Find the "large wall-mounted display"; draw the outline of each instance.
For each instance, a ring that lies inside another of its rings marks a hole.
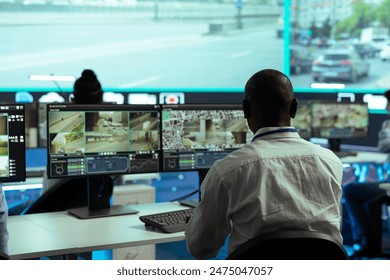
[[[55,81],[31,79],[33,75],[61,75],[78,77],[84,68],[91,68],[96,72],[104,88],[159,89],[241,89],[252,74],[260,69],[274,68],[290,74],[295,88],[331,87],[339,90],[358,89],[382,89],[390,87],[389,77],[386,70],[389,62],[389,50],[390,0],[367,1],[286,0],[236,1],[147,1],[129,0],[117,1],[105,0],[83,1],[46,1],[32,0],[25,2],[11,0],[0,2],[0,26],[3,32],[0,63],[0,84],[2,88],[51,88],[59,91],[72,88],[74,80]]]
[[[390,26],[390,1],[386,0],[370,1],[366,0],[360,1],[346,0],[342,1],[296,0],[283,1],[286,5],[282,20],[288,21],[283,25],[279,25],[279,29],[288,28],[289,34],[278,33],[290,42],[284,46],[289,47],[290,66],[287,70],[291,72],[294,85],[301,88],[320,87],[325,87],[341,89],[367,89],[390,88],[390,77],[387,70],[389,66],[390,56],[389,34]]]

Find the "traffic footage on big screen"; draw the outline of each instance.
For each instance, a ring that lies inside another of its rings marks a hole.
[[[27,4],[22,1],[4,1],[0,2],[2,35],[0,72],[0,85],[6,88],[52,88],[56,90],[72,87],[74,81],[59,81],[57,85],[49,81],[29,80],[30,75],[37,74],[78,76],[87,65],[96,72],[104,88],[191,89],[215,88],[220,89],[243,88],[248,78],[259,69],[272,68],[290,73],[295,88],[310,88],[313,83],[331,84],[338,83],[352,89],[379,89],[388,88],[389,38],[389,1],[277,1],[273,0],[255,1],[245,1],[245,5],[238,5],[241,1],[140,1],[133,0],[121,1],[100,0],[92,1],[50,1],[30,0]],[[215,22],[216,17],[224,20]]]

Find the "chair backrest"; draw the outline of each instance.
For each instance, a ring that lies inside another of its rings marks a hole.
[[[101,185],[99,184],[88,187],[88,182],[87,178],[73,178],[61,184],[61,183],[52,187],[45,192],[34,202],[24,210],[22,214],[30,214],[51,212],[64,211],[68,209],[88,206],[90,202],[89,199],[98,199],[100,203],[102,201],[108,204],[113,192],[113,179],[109,176],[99,177],[98,182],[104,184],[104,191],[101,190]],[[89,197],[89,192],[92,193]]]
[[[39,198],[28,207],[24,210],[22,214],[30,214],[51,212],[64,211],[70,208],[83,207],[88,205],[87,187],[87,183],[86,178],[76,178],[65,182],[61,184],[55,185],[42,194]]]
[[[261,235],[244,243],[227,257],[228,260],[349,260],[348,255],[342,244],[340,244],[331,236],[323,233],[306,231],[283,231],[281,232],[274,232]]]

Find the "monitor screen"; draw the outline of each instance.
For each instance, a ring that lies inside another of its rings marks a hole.
[[[196,170],[207,169],[211,167],[216,160],[224,158],[229,153],[239,148],[252,139],[253,135],[247,125],[241,105],[233,104],[211,104],[207,105],[187,104],[180,105],[162,105],[162,152],[163,150],[162,163],[163,171]]]
[[[368,103],[347,103],[314,101],[311,106],[312,124],[312,137],[326,138],[331,139],[339,139],[362,138],[368,137],[369,122]]]
[[[127,174],[159,171],[160,137],[160,112],[158,106],[154,105],[107,105],[48,104],[47,113],[48,156],[49,178],[76,176]]]
[[[0,182],[18,182],[25,181],[26,176],[25,167],[25,107],[21,104],[0,104]]]

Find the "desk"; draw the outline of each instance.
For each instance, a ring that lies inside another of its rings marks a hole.
[[[22,259],[26,258],[68,254],[71,253],[83,253],[98,250],[102,250],[178,241],[186,239],[183,232],[169,234],[146,230],[144,224],[139,220],[139,216],[162,212],[178,210],[188,208],[175,203],[157,203],[151,204],[136,205],[131,207],[140,211],[138,214],[83,220],[78,219],[65,212],[60,212],[36,214],[9,217],[9,223],[8,227],[10,236],[9,253],[12,259]],[[34,234],[30,233],[33,229]]]
[[[70,246],[67,242],[54,234],[36,224],[35,224],[24,218],[24,216],[12,216],[8,218],[9,243],[8,241],[9,252],[12,259],[27,259],[38,258],[42,256],[47,256],[68,254],[77,253],[78,248],[74,246]]]

